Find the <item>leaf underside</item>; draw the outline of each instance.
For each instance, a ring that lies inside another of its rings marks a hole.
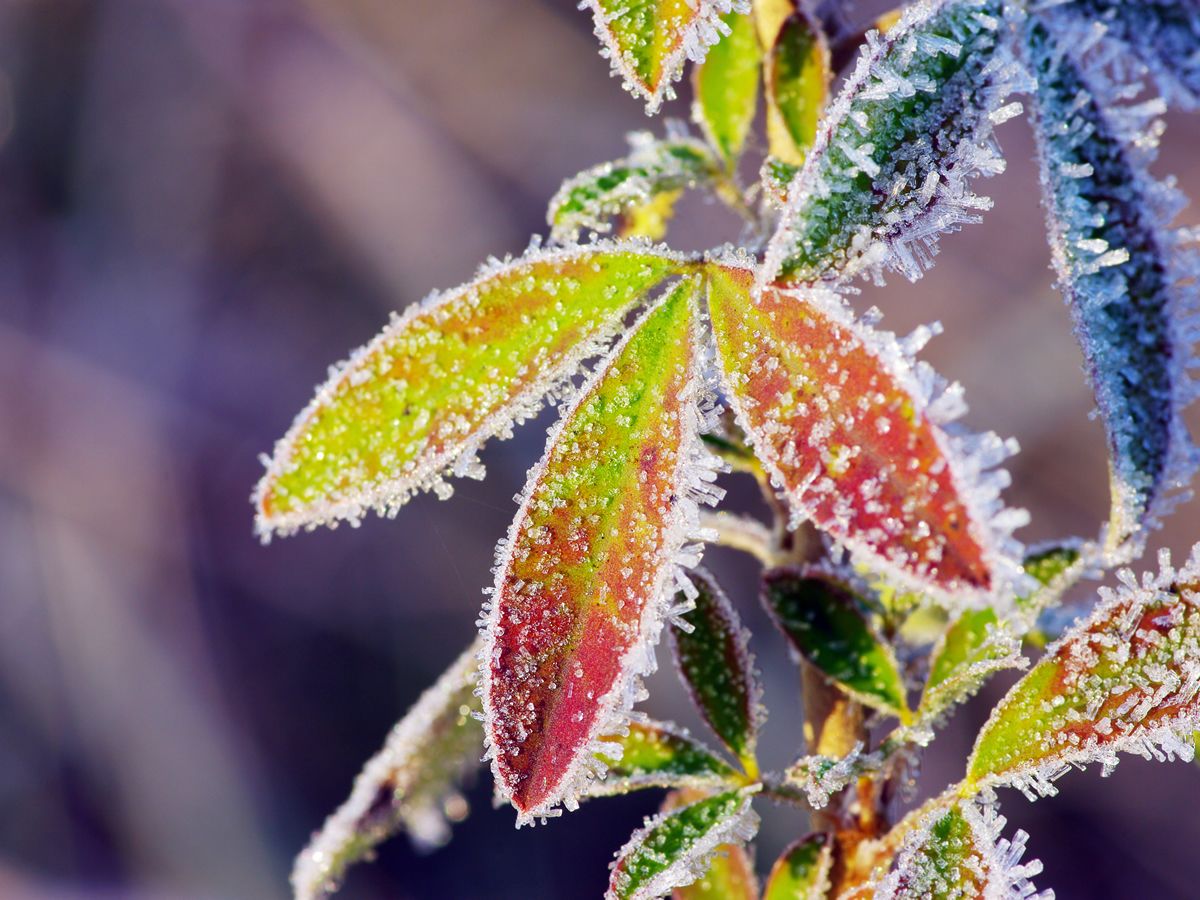
[[[560,800],[572,804],[594,768],[597,738],[613,730],[614,718],[632,705],[638,676],[653,667],[653,648],[670,595],[674,563],[696,516],[689,486],[698,439],[695,280],[684,280],[646,314],[605,361],[552,434],[545,457],[531,473],[522,506],[498,553],[497,580],[488,615],[484,686],[485,718],[498,790],[517,807],[520,822],[549,814]]]
[[[391,514],[417,490],[445,490],[444,474],[478,475],[475,451],[487,438],[507,435],[513,426],[536,412],[543,397],[562,388],[584,360],[615,334],[628,310],[644,293],[679,267],[676,257],[644,246],[611,244],[551,251],[533,251],[514,261],[493,266],[468,285],[410,307],[331,375],[277,446],[267,472],[256,490],[257,528],[264,537],[346,519],[356,523],[368,509]]]
[[[922,390],[934,377],[905,356],[890,336],[851,321],[840,298],[817,287],[794,293],[768,288],[756,299],[751,296],[752,273],[745,269],[710,266],[710,311],[725,392],[755,450],[799,519],[806,518],[857,554],[864,564],[909,586],[952,601],[991,593],[1014,571],[1020,573],[1005,531],[1023,520],[1010,513],[1006,526],[998,521],[997,497],[1007,478],[1000,472],[983,473],[984,466],[1003,458],[1007,447],[990,435],[979,439],[976,451],[990,458],[969,462],[952,451],[955,445],[935,420],[940,410]]]

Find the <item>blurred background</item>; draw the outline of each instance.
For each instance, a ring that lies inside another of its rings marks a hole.
[[[461,483],[450,503],[419,497],[398,518],[258,545],[248,498],[268,452],[329,366],[380,329],[390,311],[469,278],[485,256],[523,250],[531,233],[544,231],[544,203],[565,176],[623,152],[625,130],[654,127],[597,56],[588,16],[561,0],[0,0],[0,898],[284,898],[290,862],[403,711],[470,640],[496,542],[516,509],[512,499],[541,448],[547,416],[485,452],[489,480]],[[867,291],[855,303],[881,306],[897,332],[939,318],[947,329],[924,356],[967,388],[971,424],[1020,439],[1008,500],[1034,512],[1026,542],[1095,531],[1107,507],[1105,457],[1062,302],[1052,289],[1027,131],[1019,120],[1000,129],[1010,171],[979,188],[997,200],[985,223],[945,239],[937,267],[921,283]],[[1200,769],[1129,760],[1103,784],[1096,770],[1063,779],[1061,797],[1032,804],[1006,791],[1010,828],[1025,827],[1059,897],[1196,897],[1200,880]],[[600,897],[612,853],[660,799],[650,794],[594,803],[543,828],[514,831],[512,811],[492,811],[486,777],[471,792],[473,812],[446,849],[421,857],[398,839],[348,879],[346,898]],[[732,553],[708,556],[753,629],[771,712],[763,756],[775,767],[787,763],[800,743],[793,668],[757,606],[754,568]],[[1011,678],[1003,678],[953,720],[929,755],[922,784],[934,790],[957,778],[974,731]],[[1200,118],[1172,117],[1159,169],[1200,197]],[[696,250],[737,236],[733,218],[701,200],[688,200],[672,233],[675,246]],[[805,828],[798,812],[766,813],[759,868]],[[1200,534],[1200,505],[1189,503],[1154,541],[1183,557]],[[652,713],[695,724],[668,667],[651,681]],[[755,510],[754,486],[730,480],[733,506]],[[686,95],[667,112],[686,118]]]

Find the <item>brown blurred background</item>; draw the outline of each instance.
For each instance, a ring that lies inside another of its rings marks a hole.
[[[487,451],[488,481],[462,483],[451,503],[420,497],[397,518],[258,546],[251,533],[250,492],[267,452],[331,364],[371,336],[392,310],[468,278],[485,255],[519,251],[543,226],[544,203],[565,176],[621,153],[625,130],[652,126],[598,58],[588,17],[563,0],[65,0],[0,0],[0,898],[283,898],[290,861],[401,712],[469,640],[492,557],[550,417]],[[1001,129],[1011,170],[980,189],[997,199],[985,223],[945,239],[937,268],[921,282],[868,291],[855,302],[880,305],[897,332],[936,318],[947,327],[924,356],[967,387],[971,424],[1020,438],[1009,501],[1035,513],[1026,541],[1095,530],[1107,506],[1104,454],[1063,305],[1052,289],[1026,129],[1019,120]],[[1104,783],[1095,770],[1063,779],[1061,797],[1032,804],[1010,791],[1003,797],[1010,824],[1025,827],[1059,897],[1192,897],[1200,895],[1200,770],[1128,760]],[[599,897],[611,854],[658,799],[648,795],[594,803],[541,829],[513,831],[511,811],[491,811],[486,778],[471,793],[475,810],[447,849],[422,857],[397,840],[347,882],[346,898]],[[708,556],[745,613],[768,684],[767,762],[783,765],[799,745],[794,672],[756,605],[753,567],[726,552]],[[932,790],[956,778],[973,733],[1008,677],[956,717],[930,753],[922,781]],[[1200,196],[1200,118],[1175,117],[1160,167]],[[702,200],[688,200],[673,235],[676,246],[698,249],[736,236],[736,222]],[[804,826],[797,813],[767,813],[759,853],[761,868]],[[1200,505],[1183,507],[1157,541],[1182,556],[1200,534]],[[694,724],[669,671],[652,679],[650,711]],[[731,480],[733,504],[754,509],[753,490]],[[686,97],[668,111],[686,117]]]

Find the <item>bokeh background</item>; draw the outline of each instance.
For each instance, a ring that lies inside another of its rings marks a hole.
[[[544,203],[565,176],[622,153],[624,131],[653,126],[597,57],[588,17],[564,0],[35,0],[0,0],[0,898],[283,898],[291,860],[404,710],[470,639],[496,540],[508,524],[526,469],[538,456],[549,416],[487,450],[488,481],[462,483],[450,503],[419,497],[398,518],[261,545],[252,537],[249,495],[267,452],[332,363],[369,338],[392,310],[468,278],[486,255],[519,251],[544,225]],[[897,332],[939,318],[947,329],[924,356],[967,387],[971,424],[1020,438],[1009,501],[1034,511],[1026,541],[1095,531],[1107,507],[1105,461],[1064,306],[1052,289],[1026,127],[1017,120],[1000,129],[1010,171],[981,188],[997,200],[985,223],[945,239],[939,264],[921,283],[867,291],[855,302],[880,305]],[[1128,760],[1105,782],[1095,770],[1063,779],[1061,797],[1030,804],[1012,791],[1003,796],[1011,827],[1026,827],[1047,870],[1037,881],[1067,898],[1193,897],[1200,893],[1200,769]],[[514,831],[511,812],[490,810],[487,778],[471,792],[474,810],[447,849],[421,857],[399,839],[348,880],[346,898],[599,897],[611,854],[659,799],[650,795],[594,803],[541,829]],[[708,556],[752,626],[772,712],[763,753],[774,766],[789,761],[800,741],[793,669],[757,607],[753,567],[729,553]],[[929,755],[922,782],[932,790],[956,778],[974,732],[1009,677],[957,715]],[[1160,167],[1200,196],[1200,118],[1172,117]],[[688,200],[673,233],[676,246],[696,249],[736,236],[736,222],[703,200]],[[797,812],[767,813],[758,857],[762,869],[804,825]],[[1182,556],[1200,535],[1200,505],[1185,505],[1154,542]],[[650,711],[694,724],[669,670],[652,679]],[[731,480],[733,505],[755,509],[753,487]],[[668,111],[686,117],[686,97]]]

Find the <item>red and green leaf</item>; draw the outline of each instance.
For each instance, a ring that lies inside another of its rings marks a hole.
[[[483,691],[486,727],[497,790],[514,804],[521,822],[550,814],[561,801],[569,806],[597,768],[597,739],[613,730],[634,699],[639,676],[653,668],[653,649],[674,591],[675,568],[685,541],[696,528],[696,503],[705,475],[699,438],[701,389],[698,356],[697,279],[687,279],[645,314],[596,372],[553,431],[543,460],[533,469],[516,519],[498,552],[497,581],[487,614]]]
[[[710,143],[718,150],[727,170],[734,170],[746,142],[756,111],[762,54],[753,17],[747,13],[731,12],[722,17],[722,21],[729,31],[709,52],[702,64],[695,67],[693,79],[694,93],[693,118],[700,126]]]
[[[815,141],[819,122],[824,110],[832,77],[829,47],[820,24],[802,4],[783,23],[771,48],[766,65],[767,129],[770,155],[788,164],[798,167]]]
[[[618,853],[605,900],[649,900],[693,883],[706,874],[712,856],[725,844],[742,844],[752,839],[758,827],[758,817],[751,808],[753,789],[720,793],[646,820],[645,824]]]
[[[603,776],[590,783],[586,790],[587,796],[601,796],[626,793],[638,789],[657,787],[680,788],[718,788],[737,777],[735,770],[716,754],[691,737],[686,731],[666,723],[631,721],[625,734],[605,735],[600,741],[606,746],[600,754],[607,769]]]
[[[673,82],[680,77],[685,59],[701,62],[709,46],[723,36],[721,16],[732,11],[747,12],[749,7],[741,0],[584,0],[583,8],[592,10],[596,34],[603,44],[602,53],[611,59],[614,73],[620,76],[626,89],[645,100],[648,113],[656,112],[661,103],[674,97]]]
[[[610,244],[553,251],[532,251],[519,259],[490,267],[470,284],[408,308],[374,339],[333,372],[275,449],[266,473],[256,489],[257,529],[263,537],[345,520],[357,523],[368,509],[393,514],[413,493],[427,489],[448,493],[444,475],[477,475],[482,472],[474,453],[489,438],[509,435],[513,426],[534,414],[545,396],[562,390],[587,358],[614,336],[631,307],[654,285],[681,267],[678,257],[642,246]]]
[[[856,700],[907,722],[910,716],[906,702],[904,681],[891,647],[877,634],[868,621],[860,603],[847,587],[816,566],[802,569],[776,568],[764,573],[762,595],[765,607],[797,653],[831,679]]]
[[[708,572],[698,569],[687,576],[695,589],[694,609],[677,617],[673,622],[670,634],[676,660],[684,683],[705,721],[742,763],[751,775],[756,774],[755,747],[763,716],[760,700],[761,690],[749,649],[749,637],[726,595]],[[687,593],[676,596],[679,603],[687,602]]]
[[[376,846],[397,832],[405,831],[417,847],[436,847],[448,841],[447,811],[452,809],[459,818],[466,813],[465,802],[457,791],[459,781],[477,769],[484,742],[482,726],[475,716],[482,708],[476,690],[481,641],[477,640],[436,682],[393,729],[381,751],[370,760],[355,781],[350,797],[327,821],[296,860],[291,878],[296,900],[317,900],[335,892],[349,866],[371,856]]]
[[[833,837],[826,833],[815,833],[796,841],[787,847],[772,867],[763,895],[762,900],[823,900],[831,891],[830,878],[833,866]]]
[[[1024,579],[1011,529],[1025,521],[1024,513],[1002,510],[998,497],[1008,475],[991,468],[1012,450],[994,435],[966,436],[947,424],[963,407],[956,387],[947,388],[891,335],[854,320],[840,297],[817,287],[795,293],[766,287],[757,298],[752,294],[753,271],[741,267],[709,265],[709,305],[725,394],[771,479],[790,504],[797,522],[807,519],[852,551],[863,564],[905,587],[920,590],[945,603],[978,606],[1008,592]],[[907,342],[919,344],[920,332]]]
[[[1158,576],[1146,576],[1140,585],[1126,572],[1119,591],[1102,589],[1102,602],[1088,618],[1072,627],[998,704],[978,736],[967,770],[967,789],[977,789],[996,784],[1012,784],[1030,796],[1055,793],[1053,780],[1073,767],[1100,761],[1106,772],[1116,765],[1119,752],[1132,752],[1147,758],[1192,757],[1192,734],[1200,724],[1200,564],[1195,556],[1188,566],[1176,572],[1164,558]]]

